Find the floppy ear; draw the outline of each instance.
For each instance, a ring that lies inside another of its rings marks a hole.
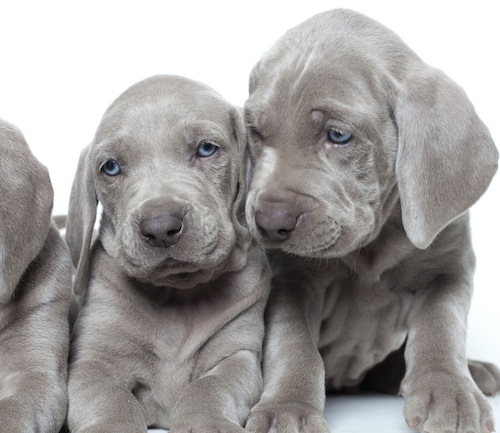
[[[7,302],[13,295],[23,275],[30,264],[38,255],[44,244],[50,226],[53,201],[53,190],[47,169],[32,154],[21,132],[11,125],[1,121],[0,126],[0,229],[0,303]]]
[[[88,284],[90,272],[90,252],[92,239],[96,217],[98,201],[94,186],[92,171],[89,154],[90,154],[90,144],[81,153],[76,174],[73,183],[70,198],[66,234],[66,240],[69,247],[73,263],[77,270],[74,283],[74,292],[78,295],[84,292]]]
[[[486,127],[478,117],[471,103],[461,88],[439,71],[430,67],[426,67],[405,80],[399,90],[394,110],[399,136],[399,145],[396,163],[396,176],[401,200],[403,225],[409,239],[417,248],[426,249],[441,230],[475,203],[487,188],[497,168],[498,152]]]
[[[245,213],[245,205],[247,194],[247,188],[249,184],[250,168],[250,160],[247,147],[246,136],[241,109],[235,108],[231,112],[231,118],[233,130],[233,136],[237,146],[238,152],[238,157],[236,170],[237,174],[237,183],[234,187],[233,192],[234,199],[232,212],[233,224],[241,238],[247,240],[250,234],[246,224]]]

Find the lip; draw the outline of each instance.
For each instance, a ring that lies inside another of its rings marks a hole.
[[[265,248],[270,249],[282,249],[283,245],[287,243],[287,240],[277,241],[267,240],[261,237],[261,241]]]
[[[319,244],[311,245],[309,248],[304,242],[296,241],[295,237],[292,233],[291,238],[279,241],[267,240],[260,237],[262,243],[266,249],[277,249],[287,253],[299,256],[320,258],[325,257],[325,254],[331,253],[337,245],[342,233],[342,228],[336,221],[335,226],[335,231],[333,236],[329,236],[326,242]]]

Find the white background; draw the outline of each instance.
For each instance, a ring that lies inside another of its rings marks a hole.
[[[318,12],[336,7],[348,7],[364,13],[392,28],[427,62],[442,69],[465,89],[482,119],[489,127],[495,141],[500,144],[499,102],[500,98],[500,4],[499,0],[451,1],[436,0],[415,2],[376,0],[276,2],[266,1],[106,1],[0,1],[0,117],[17,125],[24,133],[35,155],[49,168],[55,191],[54,213],[66,213],[69,193],[80,150],[90,141],[105,109],[124,90],[135,82],[158,73],[179,74],[208,83],[235,104],[242,105],[247,96],[248,72],[268,47],[288,29]],[[468,353],[470,357],[490,360],[500,364],[500,289],[497,276],[500,266],[500,175],[495,178],[489,190],[472,209],[473,238],[478,260],[475,294],[471,309],[469,324]],[[338,415],[347,423],[334,426],[335,431],[355,431],[363,415],[364,402],[358,412],[352,412],[352,421],[344,410]],[[387,411],[397,424],[394,431],[406,431],[400,415]],[[352,408],[362,400],[348,400],[343,407]],[[499,398],[495,398],[497,415],[500,419]]]

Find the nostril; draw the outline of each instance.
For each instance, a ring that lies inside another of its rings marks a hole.
[[[291,234],[292,230],[280,229],[274,231],[272,230],[267,230],[259,226],[257,226],[260,233],[264,238],[277,241],[283,241],[289,238]]]
[[[171,230],[168,231],[167,234],[168,237],[172,237],[177,235],[180,234],[182,227],[182,225],[180,228]]]
[[[155,237],[153,235],[147,234],[143,234],[143,237],[146,242],[153,241],[155,240]]]

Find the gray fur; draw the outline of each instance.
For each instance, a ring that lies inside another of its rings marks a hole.
[[[75,290],[81,298],[81,310],[75,325],[69,376],[69,427],[72,433],[113,431],[141,433],[149,426],[169,428],[171,433],[241,431],[251,407],[259,398],[262,386],[260,363],[264,330],[263,313],[270,286],[270,274],[263,249],[252,240],[244,220],[244,202],[246,194],[246,148],[244,128],[240,112],[207,86],[176,76],[156,76],[140,82],[125,91],[106,111],[92,143],[82,152],[71,195],[66,236],[77,271]],[[157,225],[180,221],[183,227],[162,241],[145,230],[156,230]],[[197,144],[208,139],[220,147],[213,157],[196,157]],[[122,172],[116,176],[107,176],[100,168],[110,157],[119,162]],[[98,239],[92,241],[98,201],[103,208]]]
[[[470,362],[478,387],[470,374],[465,353],[465,339],[475,260],[471,245],[468,211],[486,189],[497,169],[498,153],[490,135],[461,88],[441,72],[427,65],[390,30],[362,15],[346,10],[334,10],[315,16],[287,32],[262,58],[252,71],[245,114],[255,167],[246,209],[251,230],[270,251],[274,280],[268,315],[264,362],[264,396],[254,409],[246,427],[253,432],[325,432],[329,430],[322,416],[325,381],[329,390],[359,386],[368,371],[405,343],[406,373],[400,389],[406,400],[405,416],[410,428],[431,433],[494,431],[491,410],[482,393],[500,390],[500,373],[494,365]],[[342,137],[353,136],[344,144],[329,139],[330,129]]]
[[[53,192],[48,171],[32,154],[21,132],[10,124],[0,119],[0,365],[0,433],[22,432],[58,433],[65,418],[67,399],[67,360],[69,344],[69,332],[68,317],[71,288],[71,264],[68,250],[51,219]]]

